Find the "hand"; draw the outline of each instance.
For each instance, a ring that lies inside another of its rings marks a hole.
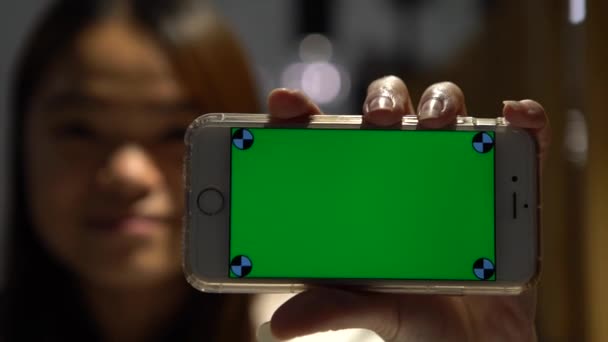
[[[282,305],[274,314],[271,321],[272,332],[277,338],[286,339],[318,332],[351,328],[366,328],[374,331],[386,341],[536,341],[534,324],[536,293],[532,290],[518,296],[448,296],[371,293],[353,292],[336,289],[311,289],[295,296]],[[422,127],[433,129],[453,124],[458,116],[467,115],[464,95],[458,86],[449,82],[438,83],[431,86],[423,93],[416,112],[405,83],[397,77],[389,76],[377,80],[370,84],[363,108],[363,117],[365,124],[380,126],[399,126],[403,115],[417,114]],[[528,129],[536,138],[539,146],[539,158],[543,159],[549,144],[549,130],[547,117],[541,105],[531,100],[507,101],[503,103],[502,113],[512,126]],[[320,108],[298,90],[276,89],[270,93],[268,100],[270,114],[274,120],[300,120],[315,114],[321,114]]]

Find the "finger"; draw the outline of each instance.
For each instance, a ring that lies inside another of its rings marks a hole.
[[[466,340],[461,315],[456,314],[449,297],[404,295],[397,296],[373,293],[361,293],[332,289],[313,289],[300,294],[292,298],[281,306],[274,314],[271,321],[271,329],[274,336],[283,340],[325,331],[352,328],[361,328],[371,330],[375,332],[386,341],[405,341],[415,336],[421,340],[447,340],[445,335],[449,336],[448,340]]]
[[[377,126],[390,126],[400,124],[403,116],[409,114],[414,114],[414,110],[407,87],[401,79],[395,76],[388,76],[376,80],[369,85],[366,98],[363,107],[363,118],[364,122]]]
[[[520,101],[503,101],[503,115],[509,122],[513,126],[525,129],[532,133],[536,139],[539,150],[539,160],[544,161],[550,142],[550,127],[548,117],[543,107],[538,103],[532,100],[524,100]]]
[[[284,120],[286,119],[303,118],[310,116],[310,115],[321,114],[321,111],[317,105],[301,91],[297,90],[282,88],[272,90],[267,99],[269,111],[271,118]]]
[[[427,88],[421,97],[418,108],[418,114],[419,122],[422,127],[435,129],[444,127],[456,123],[456,116],[468,114],[467,113],[463,91],[455,84],[450,82],[442,82],[431,85]]]
[[[292,298],[282,305],[272,316],[271,325],[273,335],[279,338],[284,339],[307,335],[318,332],[351,328],[366,328],[379,332],[385,329],[385,325],[396,325],[396,314],[386,303],[370,301],[358,294],[338,290],[326,289],[315,289],[300,294]],[[385,334],[390,332],[384,330]]]

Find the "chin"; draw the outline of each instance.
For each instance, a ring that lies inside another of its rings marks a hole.
[[[42,240],[47,246],[49,252],[74,273],[76,277],[90,285],[116,289],[141,288],[159,286],[163,284],[184,277],[181,267],[180,234],[172,233],[179,230],[162,230],[158,233],[143,238],[114,235],[104,235],[92,234],[88,229],[74,229],[71,234],[66,233],[61,236],[69,238],[60,239],[57,234],[45,234],[52,230],[40,231]]]
[[[159,253],[162,255],[133,255],[128,258],[120,260],[115,259],[110,261],[104,258],[101,262],[93,263],[81,264],[77,266],[77,271],[86,281],[98,286],[116,289],[141,288],[158,286],[182,277],[181,260],[178,256],[167,257],[165,253]]]

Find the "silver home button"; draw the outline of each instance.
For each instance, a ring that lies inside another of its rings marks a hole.
[[[224,205],[224,200],[223,196],[220,191],[214,188],[207,188],[200,193],[198,197],[198,207],[204,214],[209,215],[214,215],[218,213],[223,209]]]

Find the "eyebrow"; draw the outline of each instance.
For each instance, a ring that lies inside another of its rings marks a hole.
[[[121,105],[105,98],[77,90],[70,90],[50,95],[43,103],[44,107],[55,110],[69,108],[89,108],[93,107],[103,109],[108,109],[121,107]],[[187,98],[174,101],[164,101],[160,100],[141,102],[131,106],[138,107],[144,110],[163,114],[180,112],[181,113],[189,113],[187,112],[198,113],[202,109],[200,105],[196,105],[196,102],[192,99]]]
[[[88,106],[92,105],[105,106],[109,106],[109,102],[99,97],[93,96],[79,91],[71,90],[67,90],[69,91],[64,91],[53,94],[44,100],[43,103],[44,107],[55,109],[59,108],[59,109],[71,106]]]

